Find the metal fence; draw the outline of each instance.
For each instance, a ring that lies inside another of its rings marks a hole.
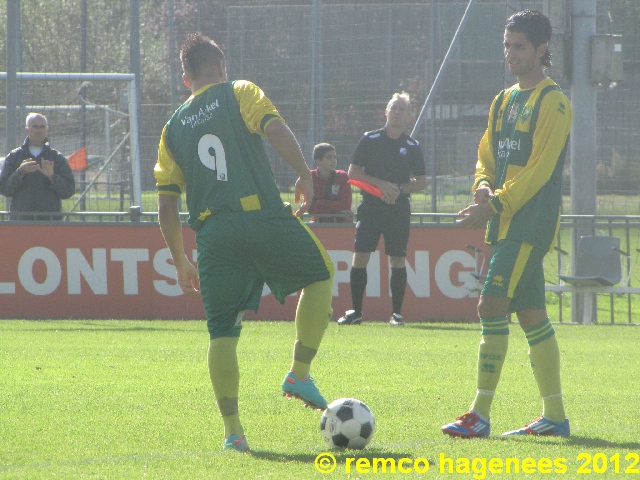
[[[337,146],[339,168],[347,168],[361,134],[384,124],[384,107],[393,92],[404,90],[411,94],[416,115],[420,109],[469,1],[465,0],[429,0],[403,3],[374,1],[368,3],[310,0],[297,3],[274,0],[270,2],[197,2],[182,10],[174,31],[178,41],[187,31],[202,30],[220,43],[228,55],[228,72],[231,79],[246,78],[260,85],[272,99],[297,136],[310,163],[313,144],[324,140]],[[514,80],[505,70],[502,57],[502,36],[505,18],[515,10],[530,8],[543,10],[550,1],[476,0],[446,67],[433,106],[416,135],[424,149],[429,174],[436,178],[427,188],[427,196],[414,198],[414,211],[455,212],[469,201],[470,178],[474,170],[477,145],[485,127],[489,104],[496,93]],[[637,153],[640,149],[640,18],[629,14],[631,0],[597,0],[597,33],[623,34],[624,82],[597,87],[598,214],[634,214],[640,210],[640,160]],[[155,211],[153,168],[161,129],[175,106],[167,97],[144,94],[152,89],[170,91],[182,81],[169,75],[171,68],[163,68],[163,77],[143,76],[139,136],[142,190],[151,194],[142,196],[142,211]],[[167,49],[172,45],[171,28],[148,28],[155,18],[143,18],[143,48],[165,50],[164,63],[178,62],[176,52]],[[52,142],[54,146],[65,136],[65,142],[77,146],[80,142],[76,114],[69,110],[65,119],[52,121]],[[73,103],[79,105],[77,84],[69,84],[64,92],[59,85],[43,102],[51,108]],[[276,179],[283,193],[289,192],[296,176],[274,153],[270,152]],[[108,153],[100,115],[89,139],[97,160]],[[116,87],[99,98],[94,85],[92,92],[95,102],[119,111],[120,91]],[[555,65],[550,74],[571,97],[565,65]],[[66,36],[65,15],[49,15],[47,26]],[[38,50],[30,51],[31,64],[23,65],[26,71],[38,71]],[[33,31],[23,31],[23,44],[28,46],[39,33],[36,21]],[[112,65],[94,65],[95,71],[112,71]],[[569,174],[565,175],[564,194],[570,193]],[[186,99],[187,91],[179,87],[178,100]],[[559,60],[563,57],[559,45],[552,45]],[[106,35],[96,23],[96,38]],[[125,32],[129,25],[124,18],[120,26]],[[65,123],[71,127],[67,133],[60,131]],[[4,130],[4,116],[0,114],[0,129]],[[564,213],[570,213],[570,203],[566,203]],[[117,174],[116,182],[127,181]],[[126,153],[120,163],[127,165]],[[6,86],[0,81],[0,93]]]

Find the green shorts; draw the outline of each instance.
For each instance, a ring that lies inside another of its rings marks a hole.
[[[317,238],[300,219],[294,216],[288,205],[277,211],[256,211],[237,213],[221,213],[210,217],[196,234],[198,254],[198,267],[201,290],[210,338],[239,336],[242,311],[249,309],[257,311],[265,282],[269,287],[278,301],[284,303],[286,296],[318,281],[329,279],[333,274],[333,265],[326,251]]]
[[[545,309],[545,282],[543,264],[543,260],[547,252],[534,247],[528,243],[510,240],[501,240],[493,247],[492,256],[481,295],[512,298],[509,307],[509,312],[532,309]]]

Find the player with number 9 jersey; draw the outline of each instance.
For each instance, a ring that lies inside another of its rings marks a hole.
[[[281,209],[282,201],[272,172],[263,137],[265,128],[273,120],[283,120],[277,110],[259,87],[245,79],[208,86],[198,91],[174,113],[163,130],[155,172],[158,192],[180,194],[188,182],[189,188],[186,192],[190,226],[197,231],[207,217],[218,213]]]
[[[239,387],[240,373],[237,348],[245,310],[258,310],[265,283],[279,302],[283,303],[288,295],[300,291],[295,317],[296,331],[291,368],[282,381],[282,394],[302,399],[306,405],[322,409],[328,404],[310,377],[311,363],[319,347],[330,318],[334,268],[327,252],[316,237],[282,200],[272,172],[264,140],[268,139],[276,152],[298,174],[303,198],[301,208],[311,204],[313,197],[312,176],[295,136],[262,90],[249,81],[228,81],[224,54],[215,42],[201,33],[188,34],[180,52],[184,81],[192,95],[172,116],[163,129],[155,171],[158,193],[158,217],[161,230],[176,269],[178,284],[185,295],[201,293],[210,339],[207,360],[212,387],[224,425],[224,449],[249,450],[239,412]],[[179,211],[180,194],[186,191],[189,225],[196,231],[197,270],[186,254]]]

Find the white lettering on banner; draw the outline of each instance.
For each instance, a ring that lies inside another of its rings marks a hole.
[[[430,287],[430,270],[429,251],[415,251],[415,272],[407,263],[407,284],[418,298],[429,298],[431,290]],[[391,297],[391,290],[389,290],[389,294]]]
[[[154,270],[165,277],[172,280],[171,282],[164,280],[154,280],[153,283],[155,290],[162,295],[173,297],[181,295],[182,291],[177,281],[177,273],[173,263],[170,251],[168,248],[160,249],[154,256],[153,261]]]
[[[0,282],[0,294],[15,294],[16,290],[15,289],[15,282]]]
[[[162,295],[173,297],[181,295],[182,291],[177,281],[177,273],[173,263],[169,248],[160,249],[154,256],[153,261],[154,270],[159,274],[171,280],[171,282],[164,280],[154,280],[153,283],[155,290]],[[197,264],[197,249],[192,249],[192,261]]]
[[[108,279],[107,248],[93,248],[89,261],[78,248],[66,248],[66,261],[61,261],[53,251],[45,247],[32,247],[23,253],[18,262],[18,277],[20,285],[29,293],[35,295],[49,295],[59,288],[62,278],[62,265],[66,264],[66,275],[69,295],[79,295],[83,293],[82,278],[94,295],[108,295]],[[154,253],[144,248],[110,248],[110,262],[122,262],[123,276],[123,294],[128,295],[139,295],[139,281],[147,282],[151,279],[139,279],[138,262],[148,262],[153,253],[153,272],[161,277],[151,280],[155,291],[164,296],[171,297],[181,296],[182,292],[177,282],[176,271],[168,248],[160,249]],[[437,259],[434,270],[435,286],[445,297],[456,299],[478,296],[470,288],[476,283],[471,275],[475,267],[474,256],[463,250],[448,250]],[[417,298],[428,298],[432,296],[430,280],[430,251],[414,251],[413,266],[407,261],[407,284]],[[340,284],[349,285],[352,252],[348,250],[327,250],[335,269],[333,295],[338,298]],[[368,279],[366,293],[367,297],[381,297],[381,251],[372,252],[367,269]],[[16,282],[0,282],[0,294],[16,295]],[[44,263],[45,276],[36,280],[33,267],[40,261]],[[191,251],[192,260],[197,263],[197,249]],[[266,284],[262,296],[271,293]]]
[[[348,250],[329,250],[328,253],[334,266],[334,279],[332,295],[335,297],[339,296],[339,284],[342,283],[350,284],[350,273],[352,256],[352,252]],[[346,263],[346,268],[340,268],[341,266],[345,266]]]
[[[85,279],[89,287],[94,294],[100,294],[105,295],[108,293],[107,280],[107,264],[106,249],[92,249],[92,259],[93,269],[79,248],[69,248],[66,250],[67,256],[67,272],[68,294],[81,294],[81,275]]]
[[[380,297],[381,293],[380,284],[380,277],[381,273],[380,262],[380,252],[377,250],[371,254],[370,260],[367,267],[367,277],[366,296],[371,297]]]
[[[435,269],[435,278],[437,286],[444,295],[450,298],[459,299],[467,296],[472,297],[477,295],[469,289],[473,280],[469,272],[460,272],[458,279],[462,285],[454,285],[451,281],[451,268],[456,262],[466,268],[475,269],[475,263],[474,257],[465,251],[457,250],[451,250],[446,252],[438,259]]]
[[[123,249],[118,248],[114,249],[111,249],[111,261],[123,261],[123,273],[124,295],[138,295],[138,272],[137,263],[143,261],[149,261],[149,249]]]
[[[49,295],[57,289],[60,283],[62,276],[62,271],[60,263],[54,252],[47,248],[43,247],[33,247],[26,251],[21,257],[18,266],[18,276],[21,283],[26,291],[34,295]],[[45,279],[42,283],[38,283],[33,276],[33,267],[35,262],[40,260],[44,262],[46,267],[46,275]]]

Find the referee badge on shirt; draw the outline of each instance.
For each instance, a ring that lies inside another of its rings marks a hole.
[[[399,152],[402,156],[406,156],[407,154],[407,149],[405,147],[401,147],[403,148],[400,148]]]

